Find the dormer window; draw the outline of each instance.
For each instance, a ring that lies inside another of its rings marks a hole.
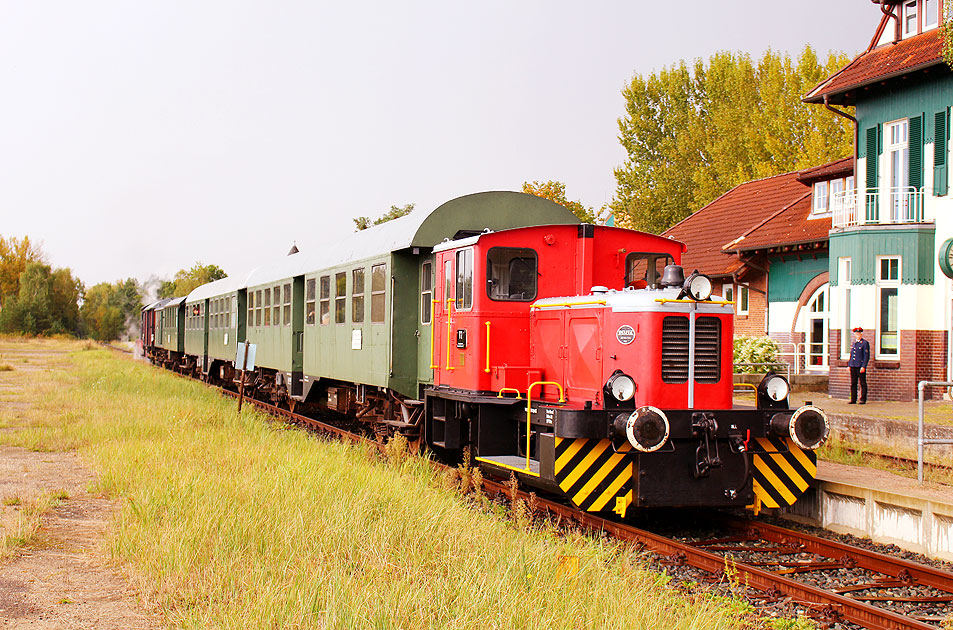
[[[940,10],[940,0],[909,0],[902,3],[900,10],[902,37],[906,38],[938,27]]]
[[[814,184],[813,199],[813,214],[822,214],[827,212],[829,207],[829,181],[819,181]]]
[[[918,30],[918,6],[919,0],[911,0],[903,4],[902,11],[902,25],[904,37],[917,34]]]

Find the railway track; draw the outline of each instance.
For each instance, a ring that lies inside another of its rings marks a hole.
[[[679,539],[603,518],[554,501],[517,490],[515,498],[508,483],[484,478],[483,489],[487,495],[522,499],[540,515],[558,522],[575,524],[592,532],[603,533],[661,556],[666,564],[682,564],[700,569],[710,576],[710,581],[731,580],[760,592],[761,606],[786,600],[801,607],[812,616],[828,623],[846,623],[876,630],[936,630],[953,608],[953,574],[937,569],[761,522],[749,521],[722,514],[712,515],[712,522],[731,534],[695,539]],[[251,398],[245,398],[247,402],[272,415],[299,426],[353,443],[366,443],[383,450],[382,443],[322,421]],[[224,395],[237,398],[239,394],[219,387]]]

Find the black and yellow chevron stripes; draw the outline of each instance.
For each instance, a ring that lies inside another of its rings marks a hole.
[[[632,476],[631,447],[627,442],[615,452],[609,439],[562,438],[555,437],[555,478],[560,487],[576,505],[588,511],[617,510],[624,514],[625,508],[632,502],[631,483]]]
[[[775,508],[794,504],[800,495],[809,487],[810,481],[816,477],[816,456],[814,452],[801,450],[790,438],[757,438],[757,443],[764,452],[754,454],[753,488],[756,495],[764,507]]]

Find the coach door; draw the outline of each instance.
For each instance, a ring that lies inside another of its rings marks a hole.
[[[292,360],[291,395],[301,397],[303,392],[303,375],[304,333],[305,308],[304,291],[305,285],[304,276],[298,276],[293,278],[292,299]]]
[[[418,381],[432,384],[434,375],[432,366],[437,358],[432,354],[435,329],[433,320],[435,311],[435,303],[434,278],[434,260],[432,256],[421,260],[419,272],[419,290],[417,332],[418,341],[417,374]]]
[[[210,305],[210,299],[206,299],[204,302],[204,315],[203,356],[202,372],[207,372],[209,368],[208,355],[210,327],[210,317],[209,313]]]

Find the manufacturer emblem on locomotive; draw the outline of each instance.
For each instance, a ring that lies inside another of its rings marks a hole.
[[[623,325],[617,329],[616,334],[617,340],[624,345],[629,345],[635,340],[635,331],[631,325]]]

